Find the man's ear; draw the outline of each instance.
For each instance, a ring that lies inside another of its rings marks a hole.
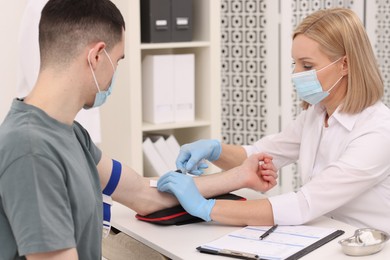
[[[93,70],[95,70],[101,58],[101,54],[102,54],[104,49],[106,46],[104,42],[99,42],[95,44],[89,49],[87,57],[87,62],[89,63]]]

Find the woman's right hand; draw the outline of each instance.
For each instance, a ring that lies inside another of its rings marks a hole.
[[[198,140],[198,141],[181,146],[179,154],[176,160],[176,165],[177,169],[180,169],[183,173],[187,172],[194,175],[200,175],[204,173],[204,169],[208,168],[207,163],[203,160],[213,161],[217,160],[220,156],[222,149],[220,141],[215,139],[202,140]]]

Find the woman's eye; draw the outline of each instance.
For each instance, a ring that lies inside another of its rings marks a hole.
[[[303,65],[304,69],[311,70],[313,66],[311,65],[304,65],[304,67]]]

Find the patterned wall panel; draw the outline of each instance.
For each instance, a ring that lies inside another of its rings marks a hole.
[[[375,49],[384,82],[385,88],[384,101],[386,105],[390,107],[390,0],[375,0],[376,10],[375,19],[374,23],[376,24],[374,31],[375,39],[374,49]]]
[[[267,82],[266,75],[266,63],[265,58],[266,52],[265,43],[266,39],[265,30],[266,22],[265,18],[266,6],[265,1],[257,0],[246,0],[244,1],[222,0],[222,44],[221,48],[222,54],[222,136],[224,143],[237,144],[248,144],[257,140],[263,136],[267,127],[267,123],[265,119],[267,103],[267,97],[266,86]]]

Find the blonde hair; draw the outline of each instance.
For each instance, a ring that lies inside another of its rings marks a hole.
[[[360,20],[354,12],[348,9],[340,8],[320,10],[308,16],[298,25],[293,34],[293,40],[297,35],[302,34],[311,39],[319,43],[321,50],[332,60],[346,56],[348,67],[348,78],[347,93],[343,104],[340,111],[352,114],[358,113],[377,102],[382,98],[384,90],[383,82],[370,41]],[[303,102],[302,105],[304,109],[308,109],[309,103]]]

